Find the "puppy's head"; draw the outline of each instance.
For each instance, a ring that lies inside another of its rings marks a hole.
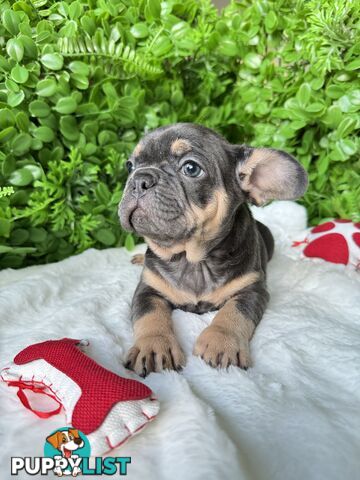
[[[307,176],[302,166],[287,153],[271,149],[250,147],[242,145],[232,145],[219,135],[209,129],[198,125],[182,123],[159,128],[144,137],[136,147],[127,164],[130,173],[119,209],[119,214],[122,226],[129,231],[133,231],[151,241],[161,245],[181,244],[196,236],[205,241],[210,240],[218,235],[224,222],[229,222],[239,205],[246,201],[261,205],[271,199],[294,199],[299,197],[305,192],[307,184]]]
[[[79,434],[78,429],[70,429],[63,431],[58,431],[53,434],[46,439],[53,447],[61,452],[63,456],[67,458],[71,457],[73,451],[83,447],[84,443]]]

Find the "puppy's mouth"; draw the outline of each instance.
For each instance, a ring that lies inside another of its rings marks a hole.
[[[72,450],[69,450],[64,447],[63,451],[65,459],[66,458],[70,458],[72,454]]]
[[[133,215],[135,211],[138,208],[136,207],[134,208],[130,211],[128,218],[128,221],[129,225],[133,231],[135,230],[134,227],[132,220],[133,219]]]

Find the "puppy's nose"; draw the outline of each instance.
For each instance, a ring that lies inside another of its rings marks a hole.
[[[81,445],[82,441],[82,439],[80,438],[74,438],[74,443],[77,445]]]
[[[151,188],[156,185],[157,181],[156,177],[151,173],[149,172],[138,172],[140,173],[134,175],[132,182],[133,182],[133,195],[139,198],[145,195],[147,191]]]

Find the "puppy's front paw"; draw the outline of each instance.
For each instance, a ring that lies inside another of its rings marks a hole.
[[[131,259],[131,263],[137,265],[144,265],[145,257],[145,255],[143,254],[134,254]]]
[[[200,356],[206,363],[213,367],[217,367],[226,368],[232,365],[247,369],[251,364],[249,344],[247,340],[239,338],[237,335],[232,332],[217,326],[213,326],[209,325],[199,336],[195,344],[194,351],[194,355]]]
[[[159,372],[164,369],[176,370],[179,371],[185,364],[185,357],[174,335],[150,335],[138,339],[133,347],[129,350],[125,367],[132,369],[139,375],[143,377],[152,372]]]

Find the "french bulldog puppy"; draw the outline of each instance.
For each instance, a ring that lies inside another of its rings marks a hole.
[[[135,342],[128,354],[126,366],[142,376],[165,369],[179,370],[185,363],[185,357],[172,328],[171,313],[175,308],[198,313],[217,311],[212,323],[197,338],[193,352],[211,366],[226,368],[232,365],[247,369],[251,364],[249,342],[264,313],[269,297],[266,286],[266,267],[273,254],[274,244],[272,235],[267,227],[253,219],[247,202],[259,205],[273,199],[295,199],[303,195],[307,186],[307,174],[301,165],[288,153],[268,148],[254,148],[244,145],[232,145],[212,130],[196,124],[179,123],[160,128],[146,135],[136,147],[127,164],[129,175],[122,200],[119,206],[119,216],[123,228],[145,238],[148,246],[145,256],[143,272],[132,302]]]

